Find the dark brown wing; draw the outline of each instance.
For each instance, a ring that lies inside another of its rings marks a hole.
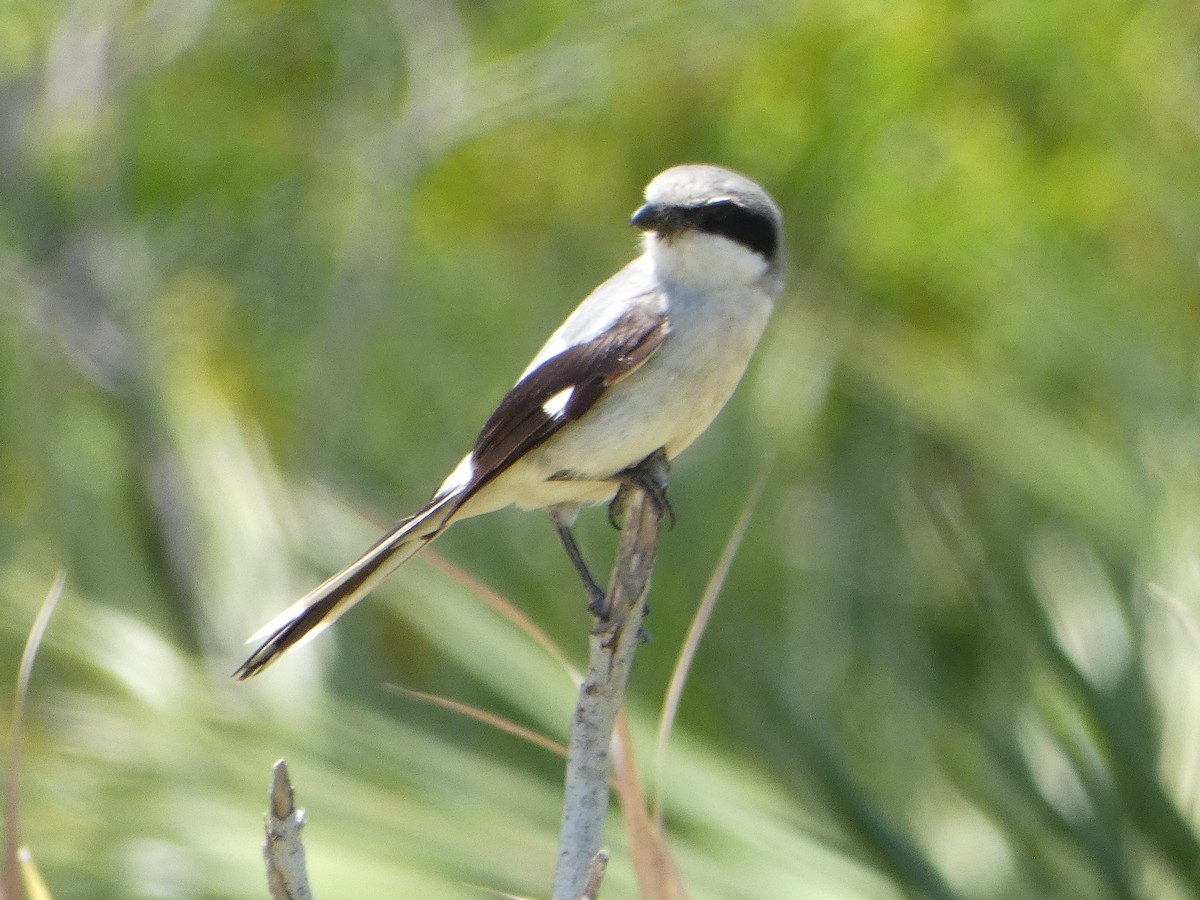
[[[583,416],[608,389],[636,370],[660,346],[668,331],[666,312],[658,304],[642,303],[630,309],[594,340],[573,346],[548,359],[518,382],[503,399],[478,436],[473,452],[476,486],[482,486],[568,423]]]

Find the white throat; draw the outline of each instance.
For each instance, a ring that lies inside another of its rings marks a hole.
[[[665,238],[649,231],[644,236],[645,251],[662,279],[700,288],[710,288],[718,285],[731,286],[761,285],[768,272],[768,265],[762,256],[725,237],[694,231],[683,231]]]

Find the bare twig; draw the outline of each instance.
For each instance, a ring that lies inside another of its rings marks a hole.
[[[606,871],[609,855],[606,850],[600,850],[593,859],[589,867],[583,892],[581,893],[580,900],[596,900],[603,877]]]
[[[19,668],[4,806],[5,845],[4,850],[4,874],[0,889],[0,900],[21,900],[25,895],[21,880],[22,864],[20,842],[20,800],[19,779],[21,763],[25,705],[33,664],[51,616],[63,592],[66,576],[64,571],[59,571],[39,611],[29,634]]]
[[[635,651],[641,640],[641,624],[656,554],[659,527],[664,510],[642,487],[631,487],[625,509],[625,518],[606,602],[606,615],[591,631],[589,673],[581,688],[571,730],[558,861],[553,892],[553,900],[579,900],[587,893],[590,869],[600,850],[609,797],[609,749],[616,717],[622,705]],[[665,456],[657,454],[642,464],[665,498],[667,467]]]
[[[266,841],[264,847],[264,856],[267,866],[267,878],[272,900],[312,900],[306,869],[304,849],[300,833],[304,823],[304,811],[296,809],[293,790],[288,774],[285,759],[275,763],[270,798],[270,809],[266,827]]]

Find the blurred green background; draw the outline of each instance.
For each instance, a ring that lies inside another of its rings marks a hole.
[[[768,485],[695,665],[660,784],[672,846],[693,898],[1182,898],[1200,896],[1200,368],[1200,8],[1195,3],[1043,0],[751,3],[109,0],[9,0],[0,7],[0,668],[12,686],[24,637],[57,569],[69,583],[33,675],[23,779],[23,833],[57,897],[264,897],[259,831],[272,761],[286,755],[308,816],[309,863],[318,897],[470,897],[478,885],[543,897],[551,884],[562,763],[545,752],[386,690],[389,681],[485,706],[565,740],[574,690],[553,661],[426,558],[415,562],[324,637],[249,685],[230,682],[245,637],[429,495],[549,331],[587,291],[637,252],[628,217],[651,176],[678,161],[713,161],[745,171],[777,196],[786,217],[789,287],[747,380],[716,424],[673,469],[678,525],[664,537],[631,704],[648,775],[656,711],[687,623],[720,550],[760,472]],[[513,600],[581,661],[588,618],[583,595],[545,518],[506,512],[460,526],[436,549]],[[634,896],[619,816],[610,819],[609,897]],[[615,540],[599,510],[582,524],[584,546],[607,561]]]

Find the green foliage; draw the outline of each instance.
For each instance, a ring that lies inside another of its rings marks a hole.
[[[1191,897],[1200,893],[1196,766],[1200,728],[1200,422],[1197,417],[1197,237],[1200,233],[1200,21],[1189,3],[870,3],[484,4],[279,2],[15,3],[0,8],[0,651],[13,683],[24,635],[56,570],[68,571],[68,589],[34,672],[25,755],[24,835],[56,896],[263,897],[257,831],[274,757],[287,756],[309,820],[309,860],[319,897],[470,896],[466,882],[537,895],[551,882],[560,764],[542,752],[382,691],[385,680],[483,705],[563,737],[572,689],[542,652],[421,561],[318,641],[251,686],[227,683],[246,635],[369,541],[374,529],[348,506],[388,520],[419,504],[459,457],[494,403],[561,315],[635,251],[625,220],[650,176],[677,161],[710,160],[747,171],[777,196],[787,219],[790,288],[748,381],[712,431],[676,465],[672,492],[680,523],[663,538],[649,629],[632,690],[646,731],[697,597],[765,457],[770,485],[691,675],[662,791],[673,847],[693,897]],[[546,522],[505,512],[451,533],[438,549],[503,592],[581,655],[585,602]],[[610,895],[633,891],[616,826]],[[613,545],[600,513],[583,536],[595,556]]]

